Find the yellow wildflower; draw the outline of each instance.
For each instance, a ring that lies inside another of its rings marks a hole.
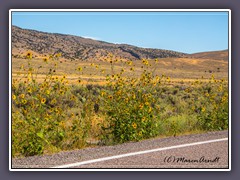
[[[46,102],[46,98],[42,98],[41,101],[42,104],[45,104]]]
[[[43,58],[43,61],[47,63],[48,62],[48,58],[44,57],[46,58]]]
[[[132,65],[132,61],[128,61],[127,63],[128,65]]]
[[[21,94],[20,97],[21,98],[23,99],[25,96],[25,94]]]
[[[103,90],[101,93],[102,98],[105,94],[105,92]]]
[[[140,104],[139,107],[139,109],[142,109],[143,108],[143,104]]]
[[[82,67],[78,67],[77,71],[78,69],[78,71],[82,71]]]
[[[26,58],[28,59],[32,59],[32,52],[27,52]]]
[[[50,94],[50,90],[46,90],[46,94],[49,95]]]
[[[12,95],[12,99],[15,100],[16,98],[16,96],[14,95]]]
[[[152,107],[149,107],[148,113],[149,111],[149,113],[152,112]]]
[[[149,102],[145,102],[145,105],[148,106],[150,105]]]
[[[28,88],[28,93],[32,93],[32,89],[30,88]]]
[[[133,124],[132,122],[132,126],[135,130],[137,128],[137,124],[134,122]]]
[[[142,117],[142,121],[143,123],[146,119],[146,117]]]
[[[133,95],[133,99],[136,99],[136,95],[134,93]]]

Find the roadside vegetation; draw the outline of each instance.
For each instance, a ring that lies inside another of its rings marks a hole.
[[[216,78],[213,73],[207,78],[203,77],[189,81],[182,79],[175,80],[161,72],[157,68],[159,63],[158,59],[153,60],[145,59],[138,61],[122,60],[110,54],[101,64],[90,62],[81,66],[75,64],[74,71],[70,73],[67,69],[59,68],[65,64],[60,60],[61,54],[57,54],[41,58],[36,61],[42,61],[41,65],[35,63],[32,52],[28,52],[25,57],[24,64],[21,64],[12,80],[12,157],[29,156],[54,153],[59,151],[83,148],[91,145],[91,141],[96,141],[100,144],[105,145],[136,141],[159,136],[176,136],[182,134],[228,129],[228,80],[223,78]]]

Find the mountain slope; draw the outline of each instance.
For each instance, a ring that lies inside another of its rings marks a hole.
[[[223,50],[221,51],[216,51],[204,52],[196,53],[188,55],[190,57],[194,58],[209,59],[222,60],[226,60],[227,62],[228,58],[228,50]]]
[[[12,26],[12,51],[13,55],[19,55],[24,53],[29,50],[41,55],[53,54],[61,52],[63,57],[69,59],[93,60],[97,60],[104,59],[110,52],[116,56],[121,58],[126,59],[136,60],[146,58],[157,58],[178,57],[182,57],[186,55],[186,54],[178,52],[167,50],[147,48],[142,48],[134,46],[122,44],[115,44],[84,38],[78,36],[58,34],[56,33],[47,33],[34,30],[30,30],[22,29],[16,26]]]

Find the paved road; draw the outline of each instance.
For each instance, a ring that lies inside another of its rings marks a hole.
[[[190,135],[166,138],[159,138],[137,142],[126,143],[114,146],[104,146],[60,153],[46,156],[37,156],[19,159],[12,159],[12,168],[87,168],[225,168],[229,168],[228,159],[228,131],[220,131],[218,132],[213,132],[204,134]]]

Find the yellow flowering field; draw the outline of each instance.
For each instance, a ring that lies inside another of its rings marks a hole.
[[[117,58],[110,54],[103,62],[82,62],[81,66],[77,62],[63,62],[59,53],[38,59],[33,59],[33,52],[27,52],[23,63],[14,64],[14,71],[12,80],[12,156],[28,156],[53,153],[59,151],[83,148],[91,145],[88,139],[94,139],[105,145],[135,141],[160,136],[176,136],[181,134],[208,131],[223,130],[228,128],[228,80],[222,73],[214,74],[195,72],[178,72],[182,77],[175,75],[174,69],[167,71],[168,75],[162,72],[161,65],[158,59],[144,59],[140,61],[134,61]],[[187,73],[192,74],[188,79],[184,78]],[[67,67],[67,63],[72,65]]]

